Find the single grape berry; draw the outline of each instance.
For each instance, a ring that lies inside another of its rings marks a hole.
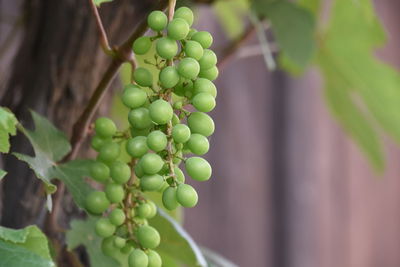
[[[115,161],[111,166],[110,175],[114,182],[118,184],[123,184],[127,182],[130,179],[131,175],[131,170],[128,164],[119,161]]]
[[[147,204],[150,205],[151,209],[151,215],[150,213],[149,218],[153,218],[157,213],[157,207],[154,202],[150,201],[149,200]]]
[[[164,12],[156,10],[150,13],[147,20],[148,25],[152,30],[157,31],[161,31],[167,26],[168,20],[167,16],[164,13]]]
[[[154,131],[153,131],[148,135],[147,140],[147,146],[152,150],[156,152],[159,152],[165,149],[167,145],[167,139],[166,135],[162,132],[158,130]]]
[[[144,175],[140,180],[140,185],[143,191],[155,191],[159,190],[162,185],[163,185],[164,181],[163,177],[157,174],[152,174],[154,175]]]
[[[194,82],[193,87],[193,91],[194,95],[196,95],[200,93],[207,93],[211,94],[214,98],[217,96],[217,91],[216,87],[213,82],[204,78],[199,78]]]
[[[198,75],[200,71],[200,66],[198,62],[194,59],[192,58],[185,58],[181,60],[178,66],[178,71],[181,76],[188,79],[195,79]]]
[[[105,143],[100,150],[98,155],[98,159],[104,162],[109,163],[114,161],[119,157],[120,153],[120,145],[116,143],[112,142],[107,142],[109,143]]]
[[[185,182],[185,178],[184,174],[180,168],[176,166],[175,165],[174,170],[176,176],[176,180],[180,183],[184,183]]]
[[[205,49],[209,48],[212,44],[213,43],[213,39],[212,35],[208,32],[204,31],[200,31],[195,33],[194,33],[191,38],[191,40],[193,40],[199,42],[202,46]]]
[[[161,267],[162,265],[162,260],[159,254],[153,250],[149,250],[147,255],[148,257],[148,266],[146,267]]]
[[[176,41],[172,39],[167,37],[162,37],[164,38],[160,38],[156,43],[156,51],[158,55],[162,58],[167,59],[171,59],[177,54],[178,50],[178,46]]]
[[[129,122],[134,128],[143,130],[152,126],[152,119],[151,121],[149,110],[146,108],[142,107],[140,108],[134,109],[129,112],[128,116],[128,120]]]
[[[215,107],[216,105],[216,101],[214,97],[211,94],[207,93],[200,93],[198,94],[197,94],[193,97],[192,102],[193,106],[199,111],[204,112],[208,112],[212,111]]]
[[[119,226],[123,224],[126,218],[124,211],[122,209],[116,208],[109,214],[109,219],[111,223],[117,226]]]
[[[120,249],[124,247],[126,244],[126,239],[122,238],[118,236],[115,236],[114,241],[114,246]]]
[[[124,90],[122,96],[122,101],[124,105],[132,109],[138,108],[144,105],[147,99],[147,95],[145,91],[134,85],[128,85]]]
[[[197,42],[195,41],[187,41],[184,48],[185,55],[188,57],[195,58],[193,59],[199,60],[203,57],[204,51],[203,47]],[[200,66],[201,68],[201,65]]]
[[[113,235],[116,229],[115,225],[114,225],[106,218],[100,218],[96,223],[95,230],[97,235],[104,238],[109,237]]]
[[[146,219],[150,218],[150,214],[151,216],[153,211],[152,209],[152,206],[146,203],[141,203],[137,209],[137,215],[141,218]]]
[[[95,123],[95,128],[96,134],[103,138],[105,138],[112,137],[116,132],[116,127],[114,123],[111,119],[103,117],[102,118],[98,118]]]
[[[179,82],[180,78],[180,77],[176,68],[172,66],[167,66],[160,71],[159,78],[160,84],[165,88],[172,88]]]
[[[167,28],[168,36],[169,37],[172,39],[177,40],[181,40],[185,38],[189,32],[190,27],[187,22],[183,19],[179,18],[175,18],[169,23]]]
[[[112,183],[110,183],[106,185],[105,189],[105,193],[107,197],[108,200],[112,203],[117,203],[121,202],[124,198],[125,196],[125,192],[123,186],[118,184]]]
[[[177,124],[173,127],[172,131],[172,135],[173,139],[176,143],[184,143],[188,141],[190,137],[191,132],[189,127],[187,125],[183,124]]]
[[[131,253],[128,258],[128,263],[129,267],[148,267],[148,256],[142,250],[138,249],[134,249]]]
[[[193,112],[188,118],[187,122],[190,129],[192,133],[197,133],[203,135],[207,137],[213,134],[215,127],[214,123],[211,117],[208,115],[202,112]]]
[[[204,49],[204,53],[202,57],[199,61],[201,71],[202,70],[206,70],[216,66],[217,61],[217,57],[215,53],[212,50],[208,49]]]
[[[113,236],[109,236],[111,237],[104,238],[101,244],[101,250],[105,255],[110,257],[113,258],[117,255],[118,255],[119,251],[114,245],[114,238]]]
[[[106,182],[107,180],[110,176],[110,171],[109,167],[105,164],[101,162],[96,161],[92,163],[90,167],[90,176],[95,180],[102,183]]]
[[[190,138],[186,144],[187,146],[193,154],[200,155],[202,155],[208,152],[209,148],[209,144],[208,140],[204,135],[193,133]]]
[[[160,99],[159,99],[155,101],[149,106],[149,112],[151,120],[157,124],[161,125],[166,123],[172,119],[173,114],[173,110],[171,106],[167,101]]]
[[[143,246],[141,247],[152,249],[156,248],[159,245],[160,241],[160,236],[157,230],[154,228],[150,226],[146,225],[139,227],[137,231],[137,236],[139,243]]]
[[[194,15],[192,11],[187,7],[181,7],[176,10],[175,9],[174,18],[180,18],[185,20],[189,26],[192,26],[194,19]]]
[[[143,177],[145,174],[142,167],[141,168],[140,160],[136,165],[134,171],[136,176],[139,178]]]
[[[147,138],[143,136],[137,136],[133,138],[128,140],[128,141],[126,144],[126,150],[129,155],[134,158],[139,158],[141,157],[148,152],[149,149],[147,145]]]
[[[198,195],[196,191],[191,185],[185,184],[180,184],[177,189],[176,194],[177,201],[184,207],[193,207],[197,204],[198,200]]]
[[[133,44],[133,50],[135,54],[139,55],[143,55],[147,53],[150,49],[152,44],[150,37],[144,36],[142,36],[135,40]]]
[[[140,163],[144,173],[149,174],[155,174],[161,170],[164,164],[164,162],[160,156],[156,154],[151,153],[147,153],[141,158]]]
[[[98,215],[101,214],[109,207],[110,203],[108,199],[107,198],[105,193],[100,191],[93,191],[86,197],[85,202],[85,206],[86,208],[90,213]]]
[[[189,175],[195,180],[201,181],[205,181],[209,179],[211,177],[212,171],[210,164],[204,159],[200,157],[192,157],[188,159],[187,159],[185,163],[186,170]]]
[[[111,138],[103,138],[97,135],[95,135],[92,137],[91,144],[92,148],[97,151],[99,151],[104,144],[111,141]]]
[[[206,70],[202,70],[201,68],[199,75],[197,75],[201,78],[204,78],[210,80],[210,81],[214,81],[219,75],[219,71],[217,67],[218,66],[214,66]]]
[[[172,124],[173,126],[180,123],[180,120],[178,116],[174,113],[171,122],[172,120]]]
[[[169,210],[173,210],[177,208],[179,205],[179,204],[176,197],[176,188],[174,187],[167,187],[163,192],[162,197],[162,201],[165,208]]]
[[[136,68],[133,74],[133,77],[136,83],[141,86],[148,87],[152,86],[153,84],[153,79],[152,75],[148,69],[141,67],[137,68]]]

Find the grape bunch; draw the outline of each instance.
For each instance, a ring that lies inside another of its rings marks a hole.
[[[147,21],[154,35],[138,37],[133,44],[133,52],[137,55],[145,55],[155,48],[154,60],[144,61],[150,66],[157,69],[157,77],[150,71],[150,67],[138,67],[133,72],[134,83],[125,86],[122,96],[122,103],[130,109],[128,116],[129,129],[120,132],[110,118],[102,117],[97,119],[94,126],[95,134],[92,139],[92,146],[99,154],[89,170],[92,179],[104,185],[104,191],[93,191],[86,198],[86,208],[90,214],[101,216],[95,226],[96,233],[103,238],[102,249],[105,254],[115,258],[126,255],[129,267],[158,267],[162,265],[161,259],[155,250],[160,242],[160,234],[147,221],[157,214],[156,204],[146,197],[145,192],[160,192],[162,196],[162,203],[165,209],[174,211],[178,206],[193,207],[198,203],[198,195],[195,189],[185,182],[185,176],[179,165],[183,163],[187,173],[193,180],[204,181],[210,179],[212,172],[210,164],[202,156],[210,150],[208,137],[213,134],[215,126],[211,117],[205,113],[215,109],[217,92],[213,81],[218,77],[217,58],[214,52],[209,49],[213,41],[211,34],[191,28],[194,17],[192,11],[186,7],[181,7],[175,11],[173,19],[169,21],[164,12],[154,11],[149,15]]]

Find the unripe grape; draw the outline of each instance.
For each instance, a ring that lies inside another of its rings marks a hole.
[[[187,7],[181,7],[177,9],[176,9],[174,14],[174,18],[181,18],[185,20],[188,24],[190,26],[192,26],[194,19],[194,15],[191,9]]]
[[[174,187],[168,187],[163,191],[162,200],[164,207],[169,210],[173,210],[177,208],[179,205],[176,198],[176,188]]]
[[[199,78],[194,82],[193,87],[193,91],[194,95],[196,95],[200,93],[207,93],[211,94],[214,98],[217,96],[217,90],[213,82],[204,78]]]
[[[103,253],[103,254],[112,258],[114,258],[117,253],[118,255],[118,247],[117,249],[114,245],[114,237],[112,236],[105,238],[102,241],[101,246],[101,250]]]
[[[100,218],[96,223],[95,230],[97,235],[104,238],[109,237],[113,235],[116,229],[115,225],[111,224],[109,220],[105,218]]]
[[[99,151],[104,144],[108,142],[111,142],[111,138],[104,138],[106,139],[99,137],[101,136],[95,135],[92,137],[91,144],[92,148],[97,151]]]
[[[147,20],[148,25],[152,30],[157,31],[161,31],[167,26],[168,20],[167,16],[164,13],[164,12],[156,10],[150,13]]]
[[[134,171],[135,171],[135,175],[139,178],[143,177],[145,174],[142,167],[141,168],[140,160],[136,165]]]
[[[187,38],[189,41],[196,32],[197,34],[197,30],[192,28],[191,30],[190,28],[188,35],[187,34]]]
[[[146,219],[136,216],[137,217],[133,217],[134,222],[138,225],[148,225],[148,221]]]
[[[213,110],[215,108],[216,104],[215,98],[210,94],[208,93],[201,93],[197,94],[193,97],[192,102],[193,106],[199,111],[204,112],[209,112]]]
[[[200,134],[192,134],[190,138],[187,143],[187,146],[193,154],[200,155],[202,155],[208,152],[209,148],[209,144],[208,139],[204,136]]]
[[[134,109],[130,111],[128,115],[128,119],[131,125],[135,128],[140,129],[144,129],[149,128],[153,124],[151,120],[149,110],[146,108],[142,107],[140,108]]]
[[[116,208],[109,214],[109,219],[111,223],[117,226],[119,226],[123,224],[126,218],[124,211],[122,209]]]
[[[175,165],[179,165],[180,164],[182,160],[181,161],[182,155],[183,157],[182,151],[178,151],[175,153],[175,157],[173,158],[173,162]]]
[[[172,119],[172,125],[175,126],[175,125],[180,123],[180,120],[178,116],[174,113]]]
[[[175,18],[169,23],[167,27],[168,37],[175,40],[181,40],[185,38],[189,32],[190,27],[186,21],[184,19],[180,18]]]
[[[147,139],[146,137],[142,136],[138,136],[131,139],[130,138],[126,144],[126,150],[129,155],[134,158],[139,158],[141,157],[148,152]]]
[[[126,254],[130,254],[134,249],[133,245],[134,247],[134,244],[133,243],[128,241],[126,245],[120,250],[121,252],[122,253],[126,255]]]
[[[139,249],[136,249],[132,251],[128,258],[128,263],[129,267],[148,267],[148,256],[143,251]]]
[[[148,254],[148,266],[146,267],[161,267],[162,265],[162,260],[158,253],[153,250],[149,250],[147,256]]]
[[[93,214],[98,215],[103,213],[109,207],[110,203],[108,199],[107,198],[105,193],[100,191],[93,191],[86,197],[85,202],[85,206],[88,211]]]
[[[131,170],[128,164],[119,161],[115,161],[111,166],[111,170],[110,173],[111,177],[115,183],[119,184],[123,184],[127,182],[130,179],[131,175]]]
[[[156,152],[159,152],[165,149],[167,145],[167,139],[166,135],[162,132],[158,130],[150,133],[147,138],[147,146],[152,150]]]
[[[208,137],[208,136],[212,135],[215,129],[215,126],[213,121],[211,117],[208,115],[204,113],[200,112],[194,112],[187,118],[188,125],[192,133],[197,133]]]
[[[141,158],[140,163],[144,173],[149,174],[155,174],[161,170],[164,164],[164,162],[160,156],[156,154],[151,153],[147,153]]]
[[[195,79],[198,75],[200,71],[200,66],[198,62],[194,59],[192,58],[185,58],[181,60],[178,66],[178,71],[181,76],[188,79]]]
[[[204,51],[203,47],[197,42],[195,41],[187,41],[184,48],[185,55],[188,57],[195,58],[193,59],[199,60],[203,57]],[[200,66],[201,68],[201,63]]]
[[[143,203],[139,205],[137,209],[137,213],[140,218],[144,218],[145,219],[149,218],[153,211],[151,206],[150,205],[146,203]]]
[[[164,181],[163,177],[157,174],[153,174],[155,175],[144,175],[142,178],[141,176],[140,185],[143,191],[157,191],[162,185]]]
[[[164,38],[160,38],[156,43],[156,50],[158,55],[162,58],[167,59],[171,59],[177,54],[178,50],[178,46],[175,40],[172,39],[167,37],[162,37]]]
[[[179,167],[175,166],[174,168],[174,172],[176,177],[176,180],[180,183],[184,183],[185,181],[185,176],[181,169]]]
[[[109,143],[105,143],[100,150],[98,155],[98,159],[104,162],[108,163],[112,162],[118,158],[120,154],[120,148],[119,144],[111,142],[107,142]]]
[[[190,137],[191,132],[189,127],[187,125],[183,124],[175,124],[177,125],[173,126],[172,133],[173,140],[177,143],[184,143],[188,141]]]
[[[212,44],[213,43],[213,39],[212,35],[208,32],[204,31],[199,31],[192,35],[191,40],[193,40],[199,42],[202,46],[205,49],[209,48]]]
[[[101,162],[96,161],[92,163],[90,167],[90,176],[95,180],[99,182],[104,183],[110,176],[110,171],[107,165]]]
[[[138,108],[145,104],[145,103],[147,99],[147,95],[145,91],[141,89],[134,85],[129,85],[124,89],[122,97],[122,101],[124,105],[132,109]]]
[[[149,218],[153,218],[157,213],[157,208],[156,204],[152,201],[150,201],[149,200],[148,205],[150,205],[151,209],[151,214],[150,212]]]
[[[211,177],[212,171],[210,164],[204,159],[200,157],[192,157],[188,159],[187,159],[185,163],[186,170],[189,175],[195,180],[201,181],[205,181],[209,179]]]
[[[126,239],[122,238],[118,236],[117,235],[114,239],[114,246],[120,249],[122,249],[126,244]]]
[[[204,49],[204,53],[202,57],[199,61],[200,69],[202,70],[206,70],[216,66],[217,61],[217,57],[215,53],[212,50],[208,49]]]
[[[176,194],[177,201],[184,207],[193,207],[197,204],[198,200],[198,195],[196,191],[191,185],[185,184],[180,184],[177,189]]]
[[[219,71],[217,67],[218,66],[214,66],[206,70],[204,70],[200,69],[199,77],[202,78],[209,79],[207,80],[214,81],[219,75]]]
[[[160,236],[157,230],[154,228],[150,226],[145,225],[140,227],[139,227],[137,231],[137,236],[139,243],[143,246],[141,247],[152,249],[156,248],[159,245],[160,241]]]
[[[151,87],[153,84],[153,79],[152,75],[148,69],[141,67],[137,68],[136,68],[133,74],[133,77],[136,83],[141,86],[147,87]]]
[[[133,44],[133,50],[135,54],[139,55],[143,55],[147,53],[150,49],[152,44],[150,37],[146,36],[143,36],[136,39]]]
[[[98,118],[95,123],[95,130],[98,135],[103,138],[108,138],[113,136],[116,132],[116,127],[114,123],[111,119],[103,117],[99,118]]]
[[[180,82],[176,85],[173,92],[177,95],[180,96],[184,96],[186,92],[189,92],[193,90],[193,82],[190,80],[186,80],[182,78]]]
[[[110,183],[106,185],[105,189],[105,193],[107,197],[108,200],[112,203],[117,203],[121,202],[124,198],[125,196],[125,192],[123,186],[118,184],[112,183]]]
[[[159,78],[160,84],[165,88],[171,88],[175,86],[179,81],[180,77],[176,68],[172,66],[167,66],[160,71]]]
[[[167,101],[160,99],[159,99],[155,101],[149,106],[149,112],[151,120],[156,123],[160,125],[165,124],[172,119],[173,114],[173,110],[171,106]]]

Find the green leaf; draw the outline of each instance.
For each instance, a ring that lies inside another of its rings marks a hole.
[[[0,181],[3,177],[4,179],[4,177],[7,173],[7,172],[1,169],[0,170]]]
[[[18,122],[14,114],[7,109],[2,107],[0,107],[0,152],[4,153],[8,153],[10,148],[9,137],[11,135],[15,135],[16,133],[16,126]]]
[[[203,247],[201,249],[203,254],[205,257],[208,263],[208,267],[238,267],[238,265],[237,265],[225,258],[219,254],[207,248]]]
[[[0,225],[0,267],[19,267],[23,266],[38,267],[50,267],[55,266],[50,254],[47,238],[36,226],[29,226],[23,229],[18,230],[2,227]]]
[[[213,6],[214,12],[215,12],[220,23],[227,34],[229,38],[234,39],[240,36],[244,31],[245,26],[244,23],[245,22],[244,17],[248,13],[249,9],[249,2],[246,0],[232,0],[230,1],[216,1]]]
[[[190,236],[182,227],[182,226],[166,213],[160,209],[158,209],[158,214],[153,218],[149,220],[149,224],[156,228],[159,232],[161,237],[161,241],[160,245],[157,250],[163,253],[180,262],[189,266],[207,266],[206,261],[200,249]]]
[[[114,0],[93,0],[95,4],[95,5],[99,7],[102,3],[111,2]]]

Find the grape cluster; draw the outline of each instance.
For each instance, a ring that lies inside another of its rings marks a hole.
[[[162,265],[160,256],[154,251],[160,242],[160,236],[156,229],[150,226],[146,220],[156,216],[157,210],[156,204],[147,198],[142,192],[153,191],[162,193],[162,202],[165,209],[174,210],[179,206],[194,207],[198,201],[198,194],[192,186],[185,183],[185,176],[180,167],[183,161],[187,173],[193,180],[204,181],[210,179],[212,172],[210,164],[200,156],[208,152],[209,148],[208,137],[213,134],[215,127],[212,118],[205,113],[215,109],[217,90],[212,81],[218,77],[217,58],[214,52],[209,49],[214,39],[209,32],[193,30],[193,13],[188,7],[181,7],[175,11],[173,20],[169,21],[166,15],[160,11],[153,11],[148,17],[148,26],[155,32],[153,36],[141,36],[133,44],[133,50],[136,55],[146,55],[154,46],[156,51],[153,61],[145,61],[158,69],[158,77],[154,77],[149,68],[141,67],[135,69],[133,73],[134,84],[130,84],[124,88],[121,102],[130,109],[128,116],[130,128],[122,132],[118,131],[113,121],[104,117],[97,119],[95,123],[95,134],[92,140],[92,146],[98,153],[97,160],[91,165],[90,174],[95,181],[104,184],[104,191],[95,191],[86,196],[86,208],[91,214],[103,216],[96,223],[96,233],[103,238],[102,249],[105,254],[115,258],[122,254],[128,255],[128,266],[133,267],[157,267]],[[186,157],[187,153],[195,156]]]

